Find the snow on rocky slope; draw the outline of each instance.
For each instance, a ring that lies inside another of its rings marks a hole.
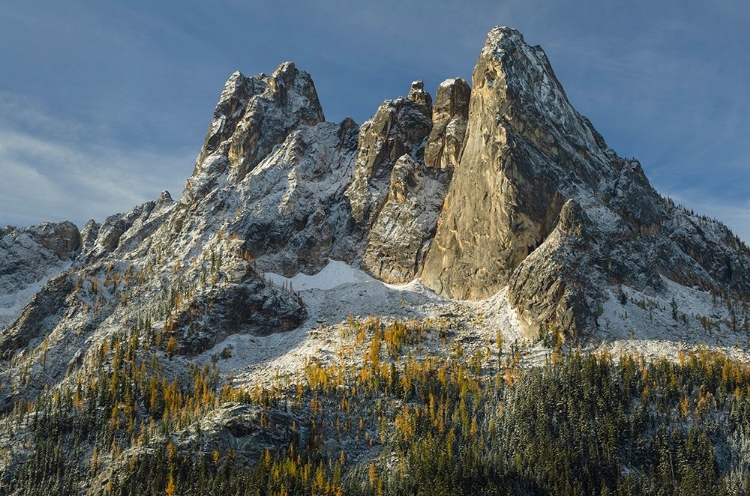
[[[49,279],[67,270],[80,247],[80,234],[77,227],[70,222],[56,223],[46,223],[32,227],[19,229],[10,227],[0,230],[0,331],[4,329],[16,319],[35,294],[44,286]]]
[[[659,195],[648,182],[638,161],[619,158],[586,118],[572,108],[541,47],[528,46],[519,32],[509,28],[493,28],[475,66],[465,143],[442,209],[433,245],[428,254],[421,276],[427,285],[448,296],[463,298],[484,298],[509,285],[509,301],[517,310],[526,336],[545,334],[549,328],[559,329],[570,335],[596,335],[601,328],[600,318],[609,289],[635,290],[670,300],[667,281],[704,291],[728,292],[731,298],[745,300],[750,294],[750,250],[722,224],[690,214]]]
[[[474,72],[473,87],[461,79],[448,79],[438,87],[435,102],[419,80],[413,82],[407,96],[385,101],[368,122],[326,123],[311,77],[287,61],[270,75],[232,74],[222,91],[201,151],[179,200],[167,194],[79,230],[69,222],[0,231],[0,412],[20,411],[48,393],[91,382],[95,363],[105,375],[119,345],[130,335],[139,353],[161,374],[191,388],[196,369],[218,371],[216,388],[229,383],[247,392],[303,376],[306,364],[361,360],[349,333],[359,323],[406,321],[434,332],[413,351],[423,356],[442,357],[456,350],[485,358],[488,371],[498,371],[502,360],[534,365],[551,358],[555,346],[618,354],[635,351],[649,358],[675,358],[685,351],[706,347],[750,361],[750,249],[718,221],[699,217],[661,197],[650,185],[637,161],[618,158],[588,120],[573,109],[541,48],[529,46],[515,29],[496,28],[490,32]],[[223,449],[236,440],[228,426],[240,426],[253,407],[230,404],[208,411],[193,427],[216,435],[206,445]],[[0,457],[0,473],[11,460],[26,460],[27,425],[0,430],[0,445],[14,456]],[[295,420],[279,412],[279,426],[290,431]],[[193,439],[187,431],[155,439]],[[508,344],[496,353],[498,340]]]
[[[414,81],[406,98],[384,101],[371,120],[359,126],[348,118],[339,124],[326,122],[310,75],[285,62],[272,75],[232,75],[222,91],[202,149],[179,200],[165,193],[158,199],[79,230],[68,224],[4,230],[0,246],[0,353],[0,396],[7,406],[75,375],[97,344],[146,320],[165,342],[175,340],[170,361],[163,343],[159,355],[175,373],[228,351],[219,363],[222,373],[249,384],[300,369],[306,357],[335,353],[335,328],[351,316],[379,315],[386,319],[444,319],[471,348],[491,344],[500,330],[507,342],[525,343],[531,361],[543,359],[547,351],[539,344],[559,335],[570,345],[613,350],[640,349],[655,355],[674,355],[680,347],[711,346],[742,354],[748,349],[748,300],[750,296],[750,250],[720,222],[697,217],[656,194],[637,161],[620,159],[588,121],[573,109],[541,48],[529,46],[515,29],[497,28],[490,32],[474,73],[473,88],[461,79],[447,79],[438,89],[435,104],[421,81]]]

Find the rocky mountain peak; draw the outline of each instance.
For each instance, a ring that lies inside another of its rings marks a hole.
[[[541,49],[528,46],[519,32],[508,28],[495,28],[489,34],[474,71],[464,142],[457,170],[448,192],[435,239],[425,263],[423,279],[437,291],[457,298],[483,298],[491,295],[507,284],[513,271],[525,257],[540,245],[553,228],[564,201],[578,192],[578,185],[596,183],[595,164],[581,158],[581,144],[569,142],[564,132],[556,127],[558,123],[582,122],[582,118],[570,106]]]
[[[158,202],[164,204],[168,204],[173,202],[173,200],[171,194],[166,190],[165,190],[161,192]]]
[[[424,82],[421,80],[416,80],[411,83],[411,87],[407,97],[407,99],[417,104],[418,108],[427,116],[431,118],[432,110],[432,97],[428,92],[424,90]]]
[[[399,398],[390,409],[399,447],[404,439],[395,409],[412,405],[393,371],[417,371],[442,361],[489,385],[499,369],[509,373],[518,360],[538,364],[565,340],[615,353],[627,348],[660,355],[708,345],[748,357],[743,341],[750,336],[750,249],[723,225],[674,205],[652,189],[638,160],[618,158],[588,121],[571,106],[542,49],[527,45],[520,33],[505,27],[491,30],[473,73],[473,88],[461,78],[445,79],[432,97],[417,79],[406,96],[384,101],[365,124],[326,122],[311,77],[288,61],[269,75],[232,74],[222,90],[193,173],[178,202],[166,191],[157,198],[79,229],[70,222],[0,230],[0,404],[1,488],[23,478],[30,493],[55,492],[42,482],[31,486],[40,464],[69,479],[66,487],[96,491],[156,453],[199,462],[235,449],[240,463],[255,463],[260,456],[321,447],[334,462],[346,452],[344,480],[368,471],[375,452],[389,458],[378,419],[344,443],[337,422],[319,422],[312,403],[300,403],[301,391],[317,400],[335,391],[334,415],[344,413],[344,402],[361,396],[371,403],[351,411],[358,416],[387,390]],[[371,381],[344,388],[325,381],[360,376],[365,363]],[[50,425],[56,445],[37,435]],[[36,457],[48,445],[56,454]]]
[[[727,228],[715,223],[709,235],[695,226],[702,222],[663,199],[651,186],[637,161],[621,159],[609,148],[590,122],[573,108],[541,48],[527,45],[519,31],[501,27],[491,30],[474,70],[465,141],[422,273],[422,280],[437,291],[454,298],[485,299],[509,284],[509,301],[517,309],[523,330],[533,336],[548,326],[557,326],[572,334],[595,327],[607,292],[600,288],[623,283],[639,291],[664,291],[665,277],[677,283],[705,287],[735,287],[741,296],[749,291],[737,278],[728,279],[726,274],[745,274],[750,259],[734,249]],[[715,245],[709,238],[727,240]]]
[[[687,214],[654,192],[637,160],[622,160],[610,149],[588,120],[572,107],[542,48],[528,45],[517,30],[498,26],[489,33],[472,75],[473,87],[461,78],[446,79],[437,89],[434,100],[420,79],[411,83],[407,96],[385,101],[362,127],[348,119],[339,124],[326,123],[311,76],[287,61],[271,73],[248,77],[235,71],[223,87],[203,147],[179,203],[167,195],[83,228],[79,261],[83,266],[111,259],[140,260],[161,246],[179,246],[179,250],[149,262],[193,268],[180,277],[205,280],[205,263],[215,268],[217,253],[224,253],[234,270],[224,283],[243,286],[251,279],[262,286],[262,273],[268,271],[290,277],[299,272],[313,273],[323,268],[330,258],[347,262],[386,282],[403,283],[418,277],[439,294],[456,299],[484,299],[508,288],[507,297],[530,336],[542,326],[559,325],[568,333],[594,329],[607,293],[599,288],[624,284],[638,291],[662,292],[670,282],[714,290],[727,289],[745,295],[750,289],[748,251],[725,227]]]
[[[614,154],[588,120],[577,112],[570,103],[562,86],[558,80],[544,51],[540,46],[531,46],[526,43],[522,34],[515,29],[504,27],[496,27],[489,33],[473,73],[473,85],[486,102],[495,108],[508,130],[522,135],[546,154],[555,157],[566,152],[585,153],[586,163],[574,163],[575,182],[582,181],[595,188],[602,173],[607,173],[607,165]],[[567,146],[569,150],[560,150]]]
[[[36,226],[26,229],[29,236],[45,248],[52,251],[61,259],[71,259],[77,250],[79,250],[81,241],[80,233],[76,225],[68,221],[55,223],[45,222]]]
[[[233,73],[225,84],[215,111],[193,174],[193,178],[200,178],[201,174],[208,175],[194,184],[189,184],[193,189],[189,196],[204,194],[215,184],[211,179],[228,171],[228,179],[234,183],[241,181],[271,150],[276,145],[281,143],[292,131],[300,126],[313,126],[325,120],[313,81],[308,73],[298,70],[293,62],[284,62],[269,76],[262,74],[248,78],[237,72]]]

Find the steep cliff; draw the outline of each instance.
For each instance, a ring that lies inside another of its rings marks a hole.
[[[519,32],[506,27],[491,30],[473,73],[473,86],[464,147],[441,212],[437,232],[426,260],[421,279],[438,292],[454,298],[484,299],[508,285],[510,303],[517,309],[526,334],[532,336],[549,326],[558,326],[571,335],[596,331],[607,288],[623,284],[640,291],[661,292],[666,278],[683,285],[718,291],[728,290],[741,297],[748,295],[749,250],[720,223],[698,218],[666,201],[650,185],[637,161],[620,159],[587,120],[572,108],[541,47],[528,46]]]

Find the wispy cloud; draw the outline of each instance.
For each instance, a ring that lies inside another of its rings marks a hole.
[[[185,178],[191,173],[195,150],[166,150],[162,152],[134,148],[98,139],[90,140],[86,138],[97,134],[82,124],[75,125],[48,115],[24,99],[13,99],[12,95],[4,94],[0,101],[0,175],[0,224],[26,225],[48,220],[70,220],[80,225],[90,218],[101,220],[108,215],[127,210],[144,201],[157,198],[161,190],[168,189],[178,197]],[[15,126],[12,116],[22,109],[25,118]]]

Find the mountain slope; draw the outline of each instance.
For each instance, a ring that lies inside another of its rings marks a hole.
[[[529,46],[515,29],[495,28],[489,34],[473,74],[473,88],[461,79],[448,79],[439,86],[434,100],[417,79],[405,97],[385,101],[368,122],[326,123],[311,77],[288,61],[270,75],[232,74],[222,90],[202,148],[179,200],[168,194],[78,231],[71,223],[3,230],[0,245],[0,403],[3,482],[26,469],[45,442],[34,419],[45,418],[73,438],[76,424],[90,437],[77,439],[73,468],[92,467],[80,490],[95,492],[168,445],[199,457],[235,447],[242,463],[254,464],[267,450],[283,452],[290,445],[336,459],[340,446],[317,437],[334,435],[332,423],[321,424],[314,407],[320,393],[329,393],[319,367],[343,381],[334,406],[344,412],[349,388],[366,387],[361,407],[373,409],[384,383],[407,396],[409,371],[439,372],[432,365],[445,360],[456,378],[470,368],[475,376],[460,391],[503,381],[512,386],[518,364],[536,366],[572,348],[677,357],[705,345],[746,361],[750,328],[750,250],[721,223],[693,215],[660,196],[650,185],[638,161],[621,159],[568,100],[541,48]],[[362,421],[361,434],[343,436],[357,471],[375,458],[386,443],[377,440],[378,427]],[[372,422],[396,422],[408,404],[389,397],[394,406]],[[287,408],[295,395],[310,408],[290,413]]]
[[[0,230],[0,252],[2,256],[0,260],[0,329],[4,329],[17,318],[32,298],[50,278],[64,271],[71,263],[80,248],[81,236],[77,227],[69,222],[55,224],[47,223],[27,228],[19,229],[10,227]]]
[[[750,286],[750,251],[723,224],[690,214],[654,192],[637,161],[620,159],[586,119],[572,108],[542,49],[527,45],[520,33],[507,27],[490,31],[474,72],[472,90],[462,79],[449,79],[439,86],[434,106],[421,81],[413,82],[407,97],[384,102],[371,120],[360,126],[348,119],[339,124],[325,122],[311,76],[286,62],[270,75],[232,75],[222,91],[202,149],[180,199],[174,202],[169,194],[97,224],[90,221],[79,236],[73,226],[63,226],[65,240],[33,245],[34,235],[5,234],[7,294],[29,295],[48,276],[73,265],[42,288],[21,314],[19,302],[5,312],[9,324],[0,337],[0,347],[7,358],[32,353],[0,370],[10,383],[21,368],[37,370],[35,388],[54,384],[84,360],[88,347],[135,321],[148,320],[157,332],[161,349],[173,340],[171,355],[198,356],[235,334],[262,336],[299,327],[310,316],[305,299],[289,285],[274,285],[272,275],[315,274],[334,259],[359,268],[387,283],[405,283],[418,278],[443,297],[474,300],[500,295],[491,301],[507,301],[524,337],[536,339],[559,335],[582,343],[635,337],[630,321],[648,319],[649,327],[637,329],[637,337],[727,345],[746,340]],[[54,262],[35,263],[33,270],[24,270],[23,257],[49,258],[53,242]],[[474,312],[478,307],[447,299],[444,304]],[[3,395],[9,403],[32,390]],[[55,358],[39,368],[35,361],[50,354]]]

